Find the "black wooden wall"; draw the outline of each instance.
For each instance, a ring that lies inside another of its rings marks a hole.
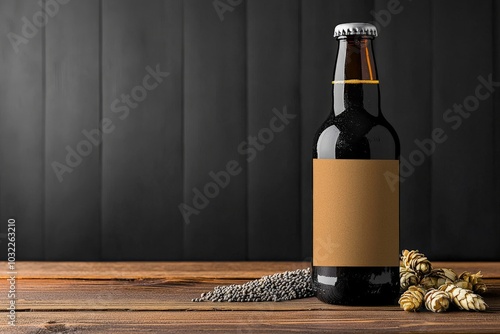
[[[500,82],[500,3],[495,0],[457,1],[393,0],[347,1],[325,0],[42,0],[49,14],[46,24],[35,25],[42,7],[35,0],[0,0],[0,226],[3,260],[6,256],[7,218],[17,219],[17,259],[43,260],[305,260],[311,255],[311,150],[313,133],[329,112],[332,69],[336,44],[331,34],[336,23],[374,20],[380,29],[375,45],[381,83],[383,111],[400,135],[403,159],[419,163],[401,185],[401,247],[420,249],[433,259],[500,260],[500,115],[500,86],[486,87],[479,77]],[[431,138],[434,128],[442,128],[448,140],[437,145],[434,153],[420,160],[415,141]],[[54,161],[64,164],[69,148],[87,153],[70,172],[63,173],[61,183],[53,169]],[[165,72],[154,89],[145,91],[143,81],[148,68]],[[271,120],[285,109],[291,117],[281,131],[269,131]],[[103,125],[106,130],[101,142],[85,146],[85,133]],[[193,198],[200,209],[185,222],[178,207],[182,203],[193,206]],[[211,173],[228,169],[234,174],[218,181],[229,185],[213,187]],[[197,199],[194,188],[202,191],[206,185],[213,198]],[[450,111],[456,103],[468,106],[463,115]],[[251,151],[247,148],[254,135],[263,138]],[[122,94],[141,97],[125,104]]]

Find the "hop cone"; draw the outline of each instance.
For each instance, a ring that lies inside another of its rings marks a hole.
[[[401,296],[399,300],[399,304],[402,309],[406,311],[416,311],[422,306],[425,294],[425,291],[421,287],[415,286],[410,286]]]
[[[441,285],[455,282],[458,278],[456,273],[453,270],[445,268],[438,269],[434,269],[420,281],[420,285],[421,285],[426,289],[431,289],[435,288],[436,289],[440,287]]]
[[[486,310],[488,306],[481,297],[470,290],[458,287],[453,284],[448,284],[440,287],[439,290],[447,292],[453,302],[459,309],[471,311],[482,311]]]
[[[411,250],[413,251],[404,250],[402,254],[402,261],[405,267],[413,270],[420,274],[425,275],[429,274],[431,272],[432,268],[430,261],[426,258],[424,254],[418,252],[418,250]]]
[[[402,291],[405,291],[411,286],[417,285],[419,281],[419,277],[418,277],[416,272],[413,270],[409,268],[404,267],[400,267],[400,286]]]
[[[473,274],[469,272],[464,272],[458,277],[458,281],[455,284],[456,286],[471,290],[476,293],[477,293],[481,294],[486,292],[487,290],[486,286],[484,283],[482,278],[483,276],[480,271],[478,273],[474,274]]]
[[[425,306],[427,310],[434,312],[443,312],[447,310],[450,304],[450,295],[446,292],[435,289],[432,289],[426,292],[425,299]]]

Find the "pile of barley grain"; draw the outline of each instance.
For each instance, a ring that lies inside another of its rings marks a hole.
[[[261,277],[260,279],[250,281],[240,285],[217,286],[211,291],[206,293],[202,293],[200,298],[195,298],[191,300],[195,302],[209,301],[216,302],[249,302],[282,301],[300,298],[313,297],[314,293],[311,280],[311,271],[308,267],[307,269],[300,269],[293,271],[289,271]]]

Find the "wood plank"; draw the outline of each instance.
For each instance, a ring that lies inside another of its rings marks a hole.
[[[92,132],[100,128],[100,72],[99,17],[100,9],[98,0],[84,1],[76,1],[60,7],[60,12],[52,18],[46,29],[46,145],[45,238],[45,257],[49,260],[99,260],[100,254],[100,145],[96,145],[84,135],[85,130]]]
[[[493,161],[493,128],[491,124],[493,117],[493,101],[490,96],[480,100],[474,97],[477,93],[476,89],[482,82],[477,78],[482,77],[487,81],[492,72],[492,2],[487,0],[477,0],[472,7],[468,1],[453,1],[453,15],[450,15],[449,2],[433,2],[433,30],[432,43],[434,127],[442,128],[447,136],[447,141],[438,147],[432,158],[432,234],[433,256],[443,260],[458,258],[465,260],[495,260],[500,251],[497,235],[493,234],[489,227],[498,224],[495,220],[494,181],[495,171]],[[453,109],[454,104],[464,105],[464,113],[470,113],[465,120],[458,113],[446,114],[448,109]],[[463,41],[473,41],[474,47],[464,47]],[[487,87],[483,87],[479,94],[489,94]],[[457,245],[473,245],[473,247],[457,247]],[[477,39],[479,30],[481,39]]]
[[[204,282],[163,280],[163,279],[127,281],[102,280],[98,281],[91,280],[31,279],[23,279],[18,282],[19,289],[17,311],[63,311],[67,310],[84,311],[92,310],[101,311],[119,310],[144,311],[160,310],[167,311],[221,311],[246,310],[253,311],[261,309],[273,311],[325,309],[331,306],[320,302],[314,298],[310,298],[285,302],[235,303],[197,302],[191,302],[192,298],[200,297],[201,293],[212,290],[216,285],[235,284],[241,284],[246,280],[213,280]],[[1,296],[0,300],[7,303],[6,296]],[[5,283],[1,281],[0,288],[7,288]]]
[[[281,302],[192,302],[191,299],[198,297],[204,292],[211,291],[216,285],[245,284],[246,280],[197,279],[196,281],[164,279],[116,280],[100,280],[38,279],[23,279],[18,282],[19,288],[17,310],[22,311],[36,311],[99,310],[103,311],[116,310],[150,311],[154,310],[175,311],[254,311],[265,310],[269,312],[311,310],[332,310],[341,311],[346,310],[344,306],[326,304],[313,297]],[[489,291],[483,295],[491,313],[500,311],[500,279],[485,279]],[[365,307],[349,307],[352,312],[390,311],[395,312],[400,311],[399,306]],[[2,282],[0,288],[7,288],[6,283]],[[5,300],[7,296],[1,296],[0,300]]]
[[[29,32],[28,38],[23,39],[26,43],[16,44],[18,53],[8,39],[10,32],[22,39],[23,16],[29,20],[41,9],[37,2],[24,0],[0,1],[0,33],[2,37],[0,59],[0,76],[2,80],[2,89],[0,89],[0,244],[0,259],[7,259],[7,219],[14,217],[17,221],[16,239],[19,245],[30,245],[16,248],[17,259],[44,260],[44,216],[43,211],[44,181],[44,88],[43,29]]]
[[[151,279],[188,280],[202,279],[206,280],[225,279],[254,279],[262,276],[285,271],[310,267],[310,262],[260,262],[256,261],[242,262],[120,262],[38,262],[19,261],[17,265],[19,279],[73,279],[116,280]],[[475,272],[480,271],[488,278],[500,278],[500,267],[497,262],[432,262],[435,268],[452,268],[458,273],[465,271]],[[0,280],[8,277],[6,273],[0,271]],[[0,266],[6,266],[6,262],[0,262]]]
[[[250,279],[288,270],[294,270],[308,267],[310,263],[304,262],[149,262],[145,261],[137,262],[29,262],[21,261],[17,263],[18,277],[22,279],[37,278],[82,279],[140,279],[157,278],[180,279],[197,279],[201,278],[212,279]],[[0,278],[7,278],[6,273],[0,271]]]
[[[427,158],[421,165],[409,170],[406,162],[413,159],[414,150],[418,149],[414,140],[422,140],[431,136],[432,126],[432,56],[428,44],[432,34],[432,25],[422,23],[422,17],[431,17],[431,1],[402,2],[393,13],[389,12],[387,0],[376,0],[375,11],[381,19],[378,23],[380,32],[374,43],[380,82],[382,112],[398,133],[401,145],[401,174],[403,178],[400,188],[400,245],[402,249],[419,249],[432,258],[434,254],[431,245],[431,188],[433,179],[431,177],[431,159]]]
[[[206,279],[191,273],[192,281],[167,278],[122,280],[114,279],[105,280],[20,278],[17,282],[17,327],[8,327],[6,322],[0,323],[0,331],[6,330],[10,333],[21,333],[80,332],[85,331],[98,332],[198,332],[203,331],[234,332],[329,332],[333,331],[350,332],[366,331],[379,333],[419,331],[465,333],[494,333],[500,327],[500,277],[486,279],[489,290],[484,296],[490,307],[488,312],[465,312],[451,311],[441,315],[429,312],[405,313],[397,306],[367,307],[349,307],[325,304],[314,298],[310,298],[274,303],[215,303],[209,302],[197,303],[188,301],[194,296],[219,284],[241,283],[242,279]],[[39,277],[49,273],[72,268],[89,273],[99,266],[104,267],[107,263],[19,262],[19,267],[34,273],[43,265],[50,264],[39,271]],[[213,263],[205,262],[201,274],[211,271],[216,274],[230,273],[245,269],[259,270],[275,268],[284,264],[280,262],[225,262]],[[455,268],[463,267],[488,266],[495,272],[500,272],[500,263],[457,263],[447,262],[434,265]],[[135,278],[140,277],[141,273],[137,268],[138,262],[108,263],[118,271],[131,272],[135,267]],[[193,263],[181,262],[156,262],[160,267],[185,268]],[[0,283],[0,289],[7,289],[7,281],[3,279]],[[6,295],[1,294],[0,303],[6,303]],[[305,263],[292,262],[285,264],[294,266]],[[232,272],[231,267],[239,269]]]
[[[346,307],[342,312],[338,310],[281,312],[256,311],[252,312],[239,311],[225,312],[167,312],[163,311],[119,312],[97,312],[93,311],[83,312],[24,312],[19,314],[18,326],[9,328],[9,333],[30,333],[73,332],[112,333],[133,332],[192,333],[205,332],[267,333],[272,332],[288,333],[292,332],[327,333],[338,331],[345,333],[364,332],[377,333],[400,332],[416,332],[423,331],[445,333],[498,333],[499,318],[497,313],[450,312],[446,314],[439,314],[428,312],[410,313],[389,311],[370,311],[365,318],[360,318],[360,314]],[[2,322],[0,328],[6,328],[6,323]]]
[[[102,248],[102,257],[107,260],[165,260],[182,258],[182,218],[177,207],[182,200],[182,110],[182,2],[178,0],[164,1],[160,0],[144,2],[111,0],[103,2],[103,116],[112,121],[114,130],[105,136],[103,149]],[[131,102],[127,103],[125,95],[130,95]]]
[[[188,260],[238,260],[245,259],[247,255],[247,241],[246,172],[245,157],[238,153],[238,144],[246,138],[246,96],[245,73],[246,64],[245,43],[245,5],[239,5],[224,13],[224,21],[220,20],[212,2],[203,0],[186,0],[184,4],[184,120],[184,203],[198,212],[191,215],[184,225],[184,258]],[[234,175],[219,176],[219,183],[215,183],[211,173],[227,173],[228,165]],[[208,194],[204,201],[196,192]]]
[[[339,23],[374,20],[370,14],[373,7],[373,1],[356,1],[356,7],[349,2],[324,0],[316,1],[305,1],[301,1],[301,12],[300,85],[300,102],[302,113],[300,121],[301,133],[300,143],[301,151],[301,219],[302,259],[310,258],[312,254],[312,156],[313,136],[321,125],[325,121],[331,110],[332,100],[332,89],[331,82],[337,49],[337,43],[333,36],[334,27]]]
[[[301,258],[300,219],[300,163],[299,68],[300,26],[299,1],[276,1],[257,0],[247,2],[247,11],[248,103],[248,135],[256,138],[257,144],[245,146],[248,165],[248,259],[253,260],[297,260]],[[277,114],[289,115],[284,121]]]

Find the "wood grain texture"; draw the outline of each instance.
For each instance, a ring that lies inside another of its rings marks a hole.
[[[23,279],[73,279],[112,280],[155,279],[182,280],[200,280],[204,281],[230,279],[251,279],[283,271],[310,267],[310,262],[289,262],[285,261],[275,262],[250,261],[244,262],[150,262],[146,261],[128,262],[38,262],[21,261],[17,263],[18,278]],[[466,271],[476,272],[481,270],[486,278],[500,279],[500,266],[495,262],[432,262],[435,268],[450,268],[459,273]],[[0,278],[7,278],[6,273],[0,272]]]
[[[374,41],[376,58],[381,86],[381,108],[384,115],[397,131],[401,142],[400,171],[402,177],[400,187],[400,244],[402,249],[416,249],[425,250],[426,254],[432,258],[431,243],[431,188],[432,184],[431,169],[431,158],[427,158],[420,166],[408,167],[408,161],[414,161],[414,151],[420,149],[415,143],[431,136],[432,130],[432,54],[427,46],[432,35],[432,28],[430,24],[422,24],[422,18],[431,19],[431,1],[420,1],[416,2],[402,1],[397,10],[389,11],[387,0],[376,0],[375,5],[376,17],[380,18],[377,23],[380,28],[379,37]],[[398,47],[404,43],[406,48]]]
[[[184,225],[184,257],[191,260],[206,259],[219,260],[246,259],[247,253],[246,163],[243,155],[238,153],[238,146],[246,137],[246,72],[245,5],[239,5],[225,12],[221,21],[211,1],[201,0],[185,0],[184,5],[184,173],[184,203],[199,211],[190,216]],[[232,176],[217,177],[220,181],[216,183],[211,173],[226,173],[228,164],[238,166],[228,168],[234,172]],[[207,194],[196,196],[197,192]]]
[[[314,135],[331,111],[332,101],[332,88],[331,84],[337,49],[337,42],[333,36],[333,30],[335,25],[346,22],[361,21],[368,21],[372,20],[370,13],[373,7],[373,1],[356,1],[356,7],[347,2],[323,0],[319,1],[303,1],[301,3],[301,39],[300,62],[300,98],[301,110],[300,139],[301,155],[300,159],[301,179],[301,231],[302,259],[312,257],[312,151]]]
[[[369,332],[373,333],[428,332],[451,333],[497,333],[499,322],[498,313],[490,314],[467,313],[467,317],[461,312],[445,314],[417,313],[408,314],[401,311],[392,311],[363,313],[367,318],[360,320],[360,313],[349,310],[340,311],[325,311],[265,312],[259,311],[249,312],[243,311],[221,312],[167,312],[163,311],[119,312],[97,312],[93,311],[83,312],[25,312],[18,325],[9,333],[31,333],[36,332],[42,334],[57,332],[127,333],[134,332],[185,333],[221,333],[288,333],[292,332],[327,333],[334,331],[349,333]]]
[[[257,139],[257,144],[246,146],[248,166],[248,258],[263,260],[286,260],[297,259],[301,257],[300,232],[300,152],[299,145],[300,139],[299,72],[300,24],[299,1],[259,1],[247,1],[248,95],[248,135]],[[278,114],[285,115],[290,118],[283,119]],[[262,247],[267,244],[272,247]]]
[[[457,270],[481,268],[490,291],[483,296],[490,307],[487,312],[448,312],[444,314],[435,314],[430,312],[406,313],[397,306],[365,307],[350,307],[325,304],[314,298],[308,298],[283,302],[247,303],[237,303],[189,302],[192,298],[221,284],[239,284],[250,278],[260,277],[263,272],[269,273],[299,268],[309,264],[302,262],[153,262],[145,263],[145,270],[139,262],[90,263],[77,262],[19,262],[19,269],[17,313],[18,322],[16,327],[8,327],[5,322],[0,323],[0,331],[7,330],[11,333],[90,332],[187,332],[233,332],[237,333],[282,332],[367,332],[383,333],[392,332],[493,333],[500,327],[500,264],[491,262],[485,263],[435,263],[435,265]],[[0,289],[7,289],[6,280],[0,280]],[[6,295],[1,294],[0,303],[6,303]],[[68,273],[81,275],[70,280]],[[164,270],[164,277],[156,276],[160,270]],[[127,273],[129,279],[123,279],[122,273]],[[146,268],[154,265],[154,270]],[[199,268],[198,272],[192,268]]]
[[[175,14],[182,12],[181,1],[157,1],[144,2],[130,1],[103,1],[103,117],[113,122],[114,130],[104,138],[103,155],[102,222],[102,257],[107,260],[136,259],[178,259],[182,257],[182,244],[183,222],[177,207],[182,200],[182,18]],[[126,101],[128,95],[130,103]]]
[[[129,280],[137,278],[145,279],[158,278],[179,279],[179,280],[192,278],[201,279],[249,279],[259,277],[277,272],[308,267],[308,262],[262,262],[256,261],[246,262],[153,262],[141,261],[139,262],[19,262],[17,267],[19,278],[23,279],[44,278],[71,279],[96,279],[100,280],[115,279]],[[6,278],[6,274],[0,272],[0,278]]]
[[[97,261],[100,257],[100,145],[95,145],[84,135],[84,131],[92,131],[100,127],[100,73],[99,69],[100,55],[99,37],[100,33],[100,9],[98,0],[90,1],[75,1],[60,8],[61,15],[54,15],[46,29],[46,114],[45,129],[46,133],[45,214],[45,259],[52,260],[85,259]],[[70,172],[55,172],[54,163],[59,163],[71,168]]]
[[[473,43],[474,52],[461,52],[465,41],[474,41],[477,31],[481,31],[486,41],[492,40],[492,2],[488,0],[478,0],[472,7],[468,1],[455,1],[453,15],[449,15],[448,2],[433,2],[433,33],[432,40],[433,60],[433,127],[442,129],[447,137],[447,141],[438,146],[432,157],[432,256],[438,259],[448,260],[459,257],[464,260],[495,259],[500,252],[500,244],[496,242],[485,242],[491,235],[490,229],[477,228],[477,223],[486,226],[495,226],[494,184],[495,176],[499,172],[493,170],[493,127],[490,125],[493,119],[493,101],[486,86],[478,91],[477,86],[482,85],[480,77],[487,81],[492,74],[493,55],[492,42]],[[464,116],[449,110],[462,104]],[[456,247],[457,244],[474,245],[474,252],[470,252],[467,247]],[[467,25],[455,25],[461,21],[468,21]],[[479,99],[479,94],[487,97]]]
[[[31,245],[17,249],[17,259],[26,259],[39,260],[44,258],[44,144],[44,88],[43,29],[33,30],[21,44],[15,43],[18,53],[6,37],[11,33],[22,39],[22,17],[31,17],[41,8],[35,1],[0,1],[0,33],[2,37],[0,59],[0,77],[2,81],[0,92],[0,239],[0,259],[7,259],[7,220],[14,217],[17,221],[17,226],[24,226],[16,230],[18,243]]]
[[[315,298],[298,299],[284,302],[205,302],[195,303],[190,300],[195,298],[219,285],[242,284],[248,281],[243,279],[213,279],[209,280],[193,278],[191,280],[159,279],[115,280],[75,280],[33,279],[23,280],[19,283],[22,288],[18,295],[20,301],[16,310],[23,311],[64,311],[68,310],[83,311],[126,311],[130,310],[137,311],[256,311],[276,312],[280,311],[329,310],[342,312],[346,307],[322,303]],[[483,296],[488,304],[489,311],[496,312],[500,311],[500,302],[499,298],[500,280],[496,279],[486,279],[490,291]],[[355,312],[372,312],[390,311],[395,313],[400,311],[398,306],[381,306],[376,308],[357,306],[349,308]]]

